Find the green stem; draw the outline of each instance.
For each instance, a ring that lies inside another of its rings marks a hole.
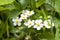
[[[41,10],[43,14],[45,19],[47,19],[46,14],[44,11],[43,7]]]
[[[6,22],[6,27],[7,37],[9,37],[9,28],[7,20]]]

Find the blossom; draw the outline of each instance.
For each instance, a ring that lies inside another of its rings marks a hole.
[[[34,20],[31,21],[30,18],[28,21],[23,24],[26,26],[28,26],[28,28],[32,27],[34,24]]]
[[[34,14],[34,13],[33,9],[32,11],[27,10],[23,10],[22,13],[27,15],[28,17]]]
[[[37,28],[35,29],[40,30],[43,26],[41,18],[40,20],[36,20],[35,23],[34,28]]]
[[[51,26],[54,26],[54,23],[51,24],[51,20],[45,20],[44,22],[44,26],[47,28],[51,28]]]
[[[27,15],[30,16],[34,14],[34,13],[33,9],[32,11],[28,11]]]
[[[22,10],[22,14],[24,14],[28,13],[28,10]]]
[[[28,16],[25,14],[21,14],[21,17],[19,18],[23,19],[27,19]]]
[[[17,17],[18,18],[13,18],[12,21],[13,21],[13,25],[16,26],[16,25],[20,26],[21,24],[22,19]]]

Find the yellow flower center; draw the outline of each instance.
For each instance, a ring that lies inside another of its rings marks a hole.
[[[23,19],[27,18],[24,16],[26,15],[22,16]]]
[[[23,16],[23,20],[25,17],[26,16]]]
[[[29,14],[32,14],[30,11]]]
[[[16,19],[16,23],[18,23],[18,19]]]
[[[31,25],[32,23],[33,22],[28,23]]]
[[[40,23],[35,24],[38,26],[40,26]]]

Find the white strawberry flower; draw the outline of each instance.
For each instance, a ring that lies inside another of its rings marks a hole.
[[[13,21],[13,25],[16,26],[16,25],[20,26],[21,24],[22,19],[17,17],[18,18],[13,18],[12,21]]]
[[[54,23],[51,24],[51,20],[45,20],[44,22],[44,26],[47,28],[51,28],[51,26],[54,26]]]
[[[43,26],[41,18],[40,20],[36,20],[35,23],[34,28],[37,28],[35,29],[40,30]]]
[[[28,17],[34,14],[34,13],[33,9],[32,11],[27,10],[23,10],[22,13],[27,15]]]
[[[22,14],[26,14],[28,10],[22,10]]]
[[[34,24],[34,20],[31,21],[30,18],[28,21],[23,24],[26,26],[28,26],[28,28],[32,27]]]
[[[27,19],[28,16],[25,14],[21,14],[21,17],[19,18],[23,19]]]
[[[33,9],[32,11],[27,11],[27,15],[30,16],[34,14],[34,13]]]

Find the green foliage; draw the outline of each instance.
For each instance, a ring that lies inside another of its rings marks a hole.
[[[38,2],[36,4],[36,8],[40,7],[43,3],[44,5],[44,0],[38,0]]]
[[[8,5],[6,5],[0,6],[0,11],[9,10],[11,10],[15,9],[14,5],[12,4]]]
[[[58,1],[55,0],[55,6],[56,7],[54,7],[56,11],[60,13],[60,3],[59,5],[60,0],[56,0]]]
[[[0,5],[3,5],[12,3],[14,0],[0,0]]]

